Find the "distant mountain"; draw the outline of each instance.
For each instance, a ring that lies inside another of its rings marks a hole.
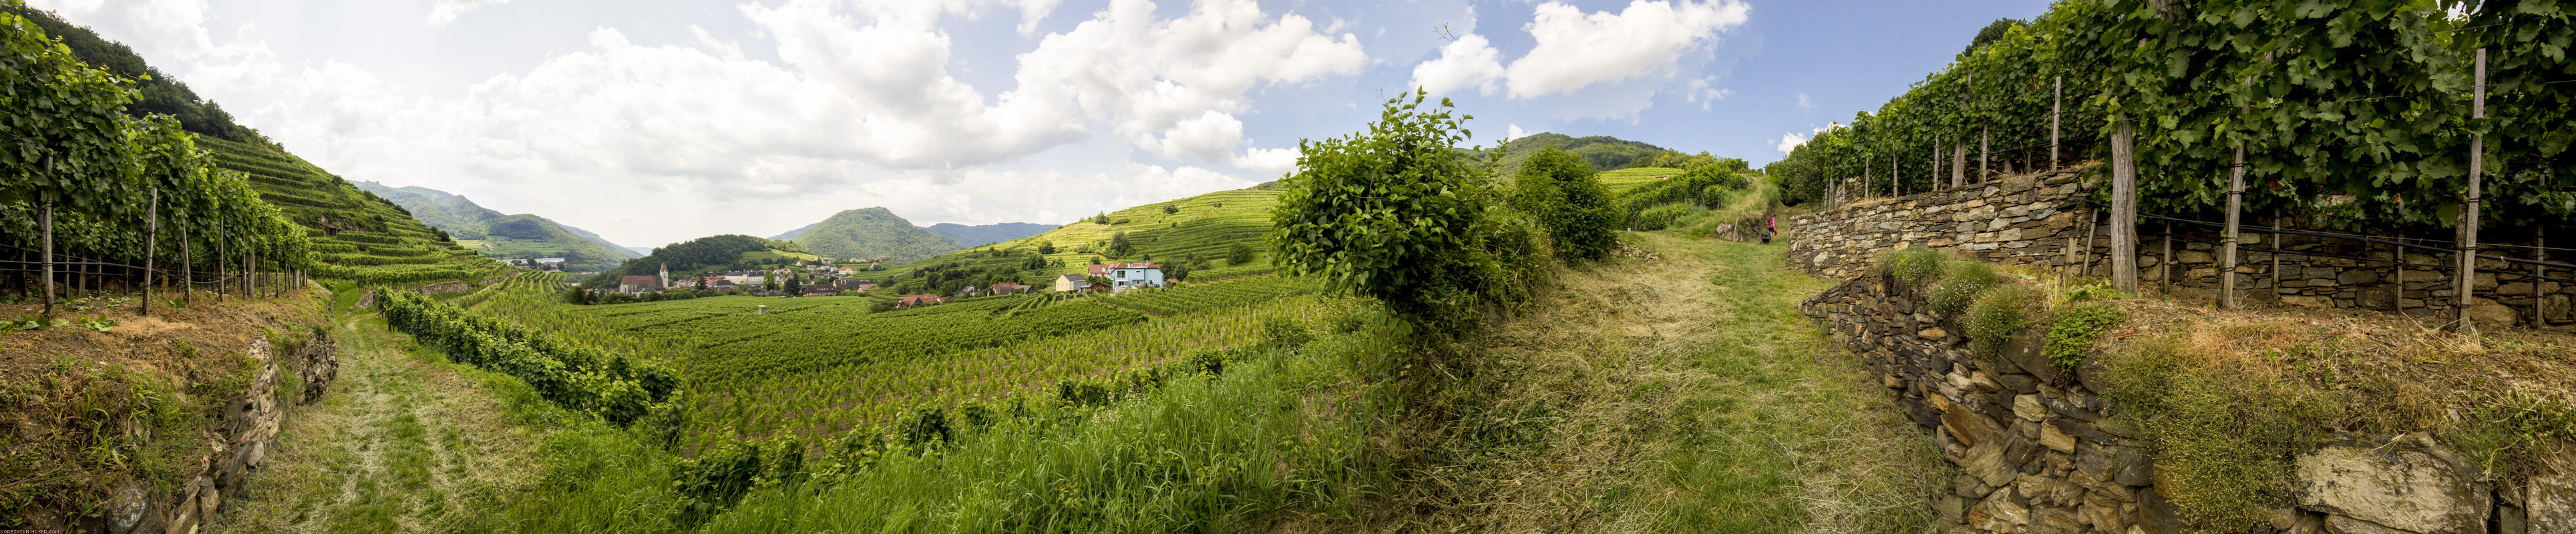
[[[401,206],[423,222],[445,231],[469,249],[489,257],[512,258],[565,257],[570,270],[596,270],[615,266],[618,262],[644,255],[607,241],[594,233],[531,214],[507,215],[478,205],[463,196],[418,186],[391,187],[376,182],[360,181],[358,187]]]
[[[821,223],[817,222],[768,238],[774,241],[792,240],[818,226]]]
[[[955,240],[919,228],[881,206],[843,211],[804,229],[792,233],[794,241],[813,253],[828,258],[876,257],[885,256],[899,262],[920,259],[963,248]]]
[[[792,242],[776,241],[736,234],[728,234],[701,238],[660,247],[654,252],[635,259],[627,260],[585,281],[583,285],[594,288],[614,287],[623,275],[654,275],[666,269],[676,278],[712,271],[761,269],[817,259]]]
[[[624,247],[625,249],[635,253],[637,257],[651,254],[655,248],[649,247]]]
[[[1032,223],[1004,223],[970,226],[947,223],[941,223],[924,228],[927,232],[947,237],[961,245],[970,247],[1002,242],[1044,233],[1056,227]]]

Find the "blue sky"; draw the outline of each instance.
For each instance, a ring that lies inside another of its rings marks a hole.
[[[300,155],[348,178],[444,189],[503,212],[541,214],[629,245],[652,246],[720,233],[775,234],[853,207],[885,206],[917,223],[1065,222],[1091,213],[1265,182],[1292,170],[1297,140],[1347,134],[1375,117],[1382,100],[1421,84],[1456,100],[1485,144],[1517,132],[1605,135],[1768,163],[1798,136],[1884,102],[1947,61],[1989,20],[2037,16],[2047,3],[2033,0],[1891,2],[1686,0],[1422,1],[873,0],[31,0],[121,42]]]

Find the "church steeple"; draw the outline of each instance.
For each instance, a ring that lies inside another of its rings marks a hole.
[[[661,264],[658,276],[661,287],[670,287],[670,282],[667,266],[667,262]]]

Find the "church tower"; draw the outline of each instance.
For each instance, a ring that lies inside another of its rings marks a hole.
[[[666,262],[661,264],[658,276],[660,287],[670,287],[670,281]]]

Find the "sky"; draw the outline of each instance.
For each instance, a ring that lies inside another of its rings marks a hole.
[[[2042,14],[2045,0],[1840,1],[1836,0],[1386,0],[740,0],[29,0],[133,48],[152,64],[300,156],[344,178],[447,190],[504,213],[535,213],[627,245],[651,247],[717,234],[777,235],[847,209],[883,206],[917,224],[1064,223],[1099,212],[1258,184],[1294,171],[1299,141],[1349,135],[1376,118],[1384,100],[1420,88],[1455,101],[1480,145],[1538,132],[1611,136],[1768,164],[1821,127],[1884,103],[1950,61],[1988,21]]]

